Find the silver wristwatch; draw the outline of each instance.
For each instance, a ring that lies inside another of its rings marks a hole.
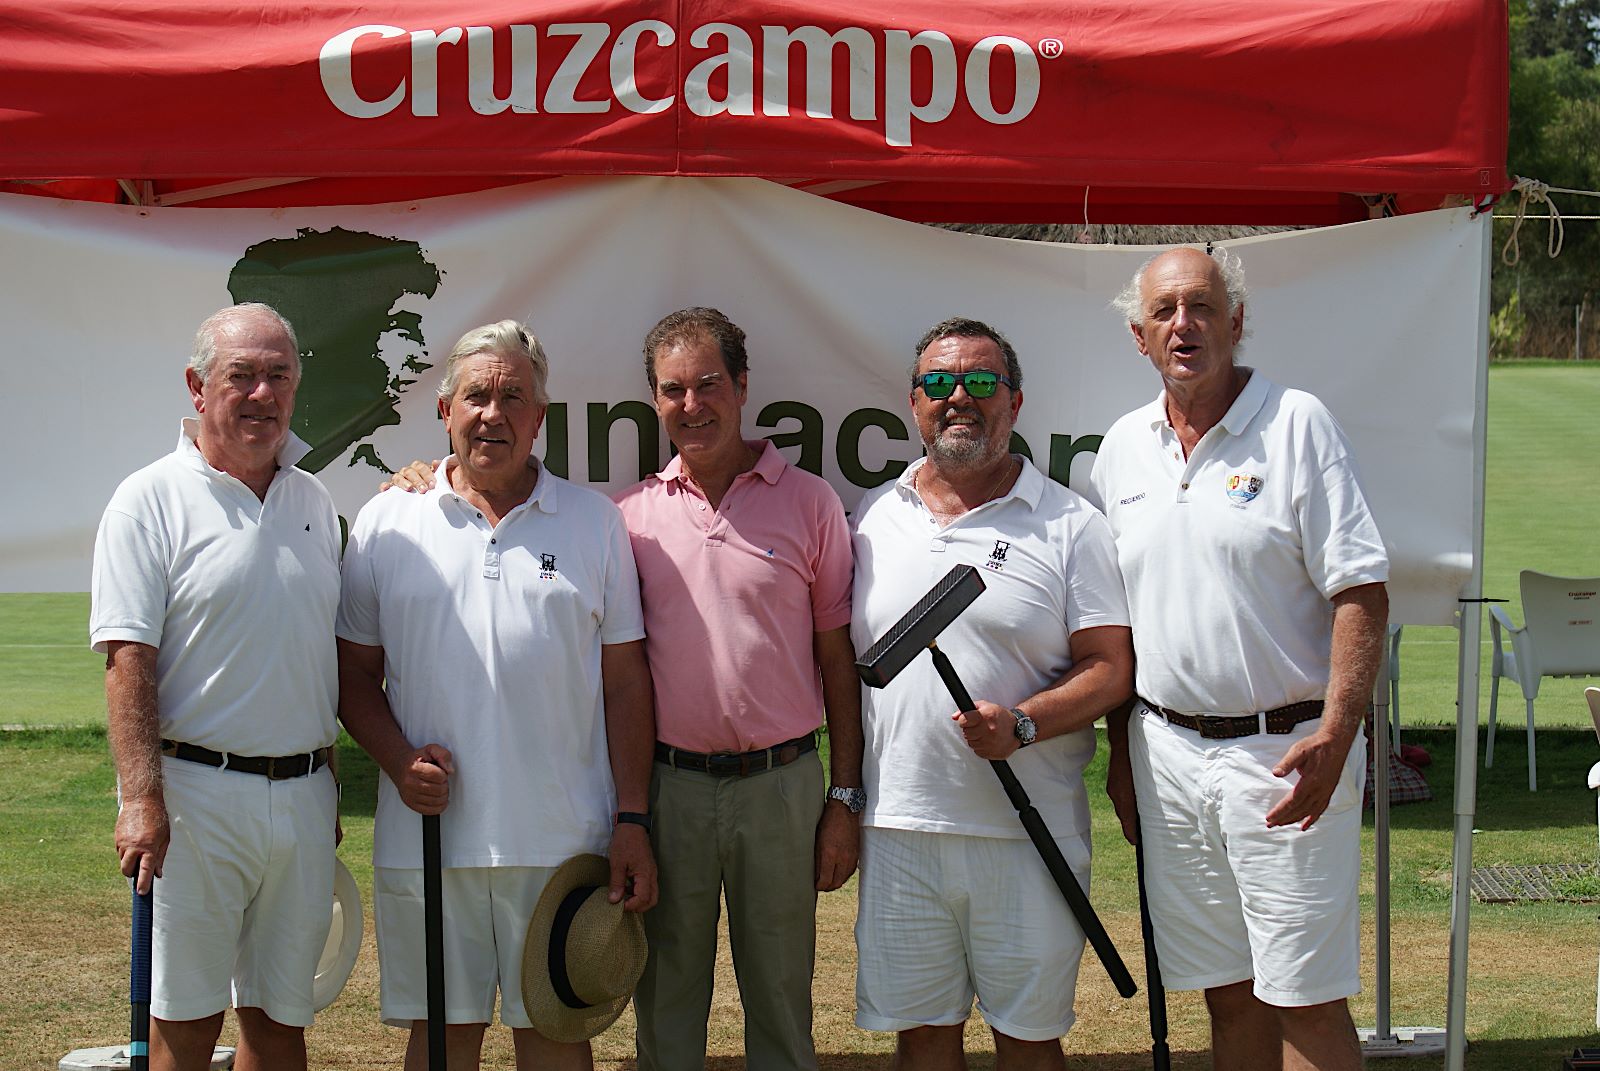
[[[862,788],[846,787],[836,785],[829,788],[827,792],[827,799],[842,802],[852,814],[860,814],[865,808],[867,801],[867,795]]]
[[[1014,731],[1020,747],[1025,747],[1034,743],[1037,738],[1037,728],[1033,719],[1018,708],[1009,708],[1015,719]]]

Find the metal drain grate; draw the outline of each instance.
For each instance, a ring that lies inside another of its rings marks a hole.
[[[1600,876],[1595,865],[1553,865],[1479,867],[1472,870],[1471,886],[1474,897],[1481,902],[1500,903],[1532,901],[1583,902],[1600,902]]]

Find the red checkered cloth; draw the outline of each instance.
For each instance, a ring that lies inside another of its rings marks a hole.
[[[1389,801],[1391,805],[1431,801],[1434,797],[1421,769],[1391,750],[1388,757]],[[1368,748],[1366,778],[1363,804],[1367,809],[1373,806],[1375,789],[1373,760],[1375,756],[1370,733],[1371,717],[1370,712],[1367,721],[1368,731]]]

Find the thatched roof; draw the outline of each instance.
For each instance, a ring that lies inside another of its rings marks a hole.
[[[1145,226],[1114,224],[1092,225],[1050,224],[933,224],[941,228],[990,236],[1050,242],[1089,244],[1148,245],[1196,244],[1303,228],[1287,227],[1211,226]]]

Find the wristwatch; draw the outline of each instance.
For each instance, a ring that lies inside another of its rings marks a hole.
[[[650,814],[640,812],[618,811],[614,817],[614,825],[627,824],[641,825],[648,834],[653,830]]]
[[[836,785],[829,788],[827,794],[827,799],[836,800],[843,803],[852,814],[860,814],[865,808],[867,801],[867,795],[862,788],[846,787]]]
[[[1034,720],[1018,708],[1009,708],[1015,719],[1014,731],[1020,747],[1025,747],[1034,743],[1037,738],[1037,729]]]

